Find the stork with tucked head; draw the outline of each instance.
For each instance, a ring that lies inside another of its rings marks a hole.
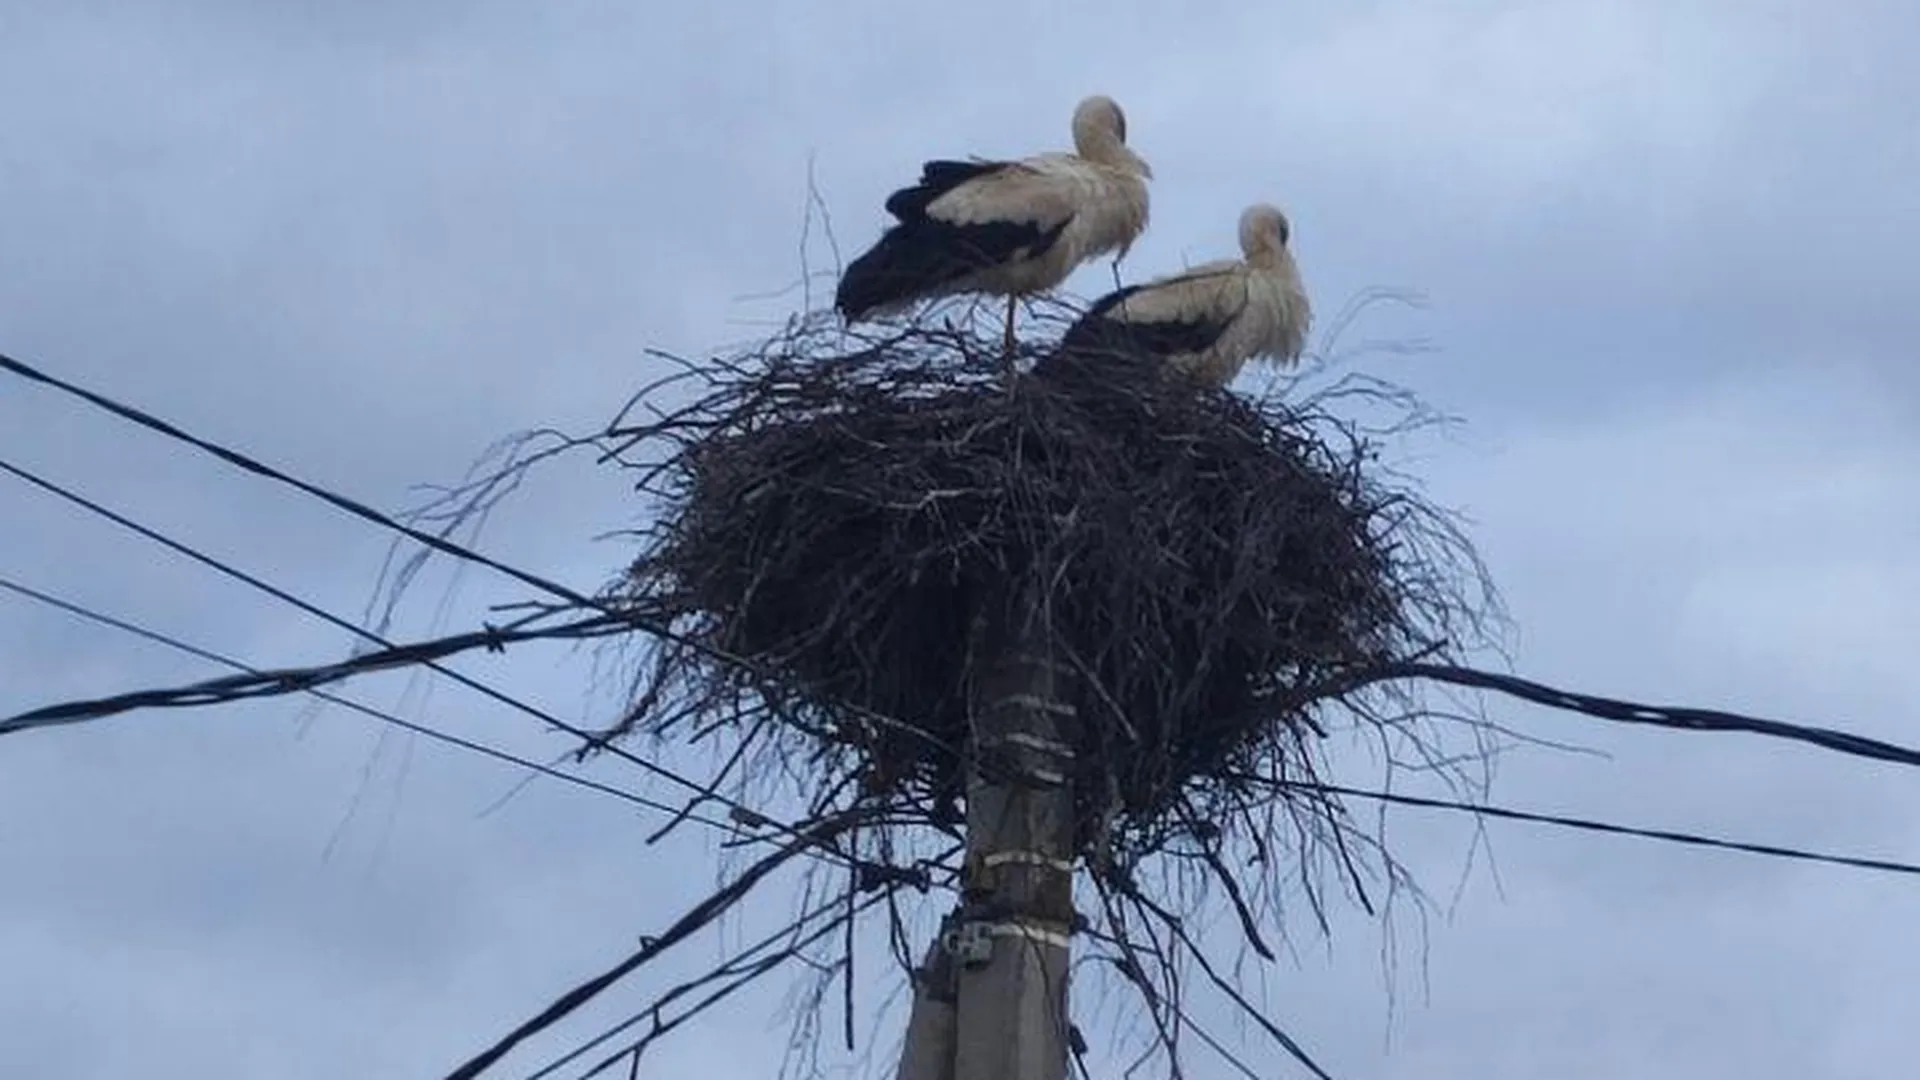
[[[1065,334],[1058,352],[1036,367],[1039,374],[1059,370],[1061,363],[1099,363],[1102,356],[1119,360],[1149,357],[1214,387],[1230,384],[1249,360],[1260,358],[1283,368],[1295,364],[1303,352],[1312,311],[1289,247],[1290,225],[1284,212],[1269,204],[1256,204],[1242,211],[1238,229],[1243,258],[1208,262],[1169,276],[1114,291],[1099,300]]]
[[[876,244],[847,266],[836,291],[836,308],[849,322],[899,312],[921,301],[968,293],[1007,297],[1006,346],[1011,351],[1017,299],[1057,287],[1082,263],[1110,252],[1121,259],[1148,224],[1150,166],[1128,147],[1125,114],[1111,98],[1093,95],[1077,105],[1072,122],[1074,153],[1048,153],[1020,160],[925,161],[918,184],[894,192],[883,205],[895,220]]]

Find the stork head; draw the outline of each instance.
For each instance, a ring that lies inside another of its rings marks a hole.
[[[1250,257],[1284,249],[1290,240],[1290,222],[1283,212],[1272,204],[1260,203],[1247,207],[1239,219],[1238,232],[1243,254]]]
[[[1082,100],[1075,109],[1072,121],[1072,133],[1076,152],[1079,156],[1106,164],[1124,165],[1149,178],[1152,174],[1149,165],[1127,146],[1127,122],[1125,114],[1116,101],[1105,95],[1093,95]]]

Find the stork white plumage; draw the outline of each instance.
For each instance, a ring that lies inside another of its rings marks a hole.
[[[1048,153],[1020,160],[925,161],[918,184],[893,192],[884,207],[896,219],[874,246],[847,265],[836,292],[836,307],[848,321],[896,313],[922,301],[970,292],[1007,297],[1007,346],[1011,353],[1017,299],[1056,287],[1080,264],[1109,252],[1121,259],[1148,224],[1150,166],[1127,146],[1125,114],[1112,98],[1096,95],[1079,102],[1072,119],[1074,153]]]
[[[1062,364],[1098,364],[1102,358],[1119,361],[1149,357],[1217,388],[1231,382],[1249,360],[1260,358],[1282,368],[1295,364],[1302,353],[1313,314],[1290,248],[1290,222],[1281,210],[1264,202],[1244,209],[1237,226],[1243,258],[1209,262],[1146,283],[1122,288],[1103,297],[1065,334],[1058,352],[1036,367],[1039,373],[1057,372]]]

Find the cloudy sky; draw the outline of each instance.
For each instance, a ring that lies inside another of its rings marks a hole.
[[[508,430],[592,424],[657,370],[645,347],[692,352],[738,340],[799,301],[758,299],[833,261],[817,220],[803,248],[809,167],[843,250],[876,234],[879,200],[929,155],[1015,154],[1064,144],[1066,113],[1088,91],[1116,95],[1157,174],[1153,228],[1128,262],[1141,275],[1227,251],[1242,204],[1273,199],[1293,214],[1298,256],[1325,311],[1370,285],[1419,289],[1429,306],[1363,323],[1360,336],[1431,338],[1437,353],[1363,361],[1467,422],[1408,449],[1440,499],[1463,509],[1519,623],[1515,666],[1533,677],[1607,694],[1731,707],[1920,742],[1912,717],[1920,686],[1920,471],[1920,286],[1908,254],[1920,244],[1918,10],[1893,0],[1414,2],[966,4],[964,16],[877,2],[679,6],[561,0],[404,3],[0,1],[0,348],[380,505],[400,509]],[[716,880],[711,836],[644,846],[652,822],[615,800],[543,782],[487,812],[519,779],[509,768],[389,733],[349,713],[278,703],[144,715],[0,740],[0,1074],[15,1077],[434,1077],[687,905]],[[1389,978],[1379,925],[1348,917],[1267,975],[1274,1011],[1339,1077],[1888,1077],[1920,1055],[1912,880],[1520,826],[1490,826],[1497,875],[1480,858],[1452,900],[1472,839],[1466,824],[1408,810],[1392,817],[1398,850],[1448,906]],[[1897,769],[1748,738],[1610,730],[1578,718],[1495,702],[1503,723],[1608,754],[1526,753],[1505,760],[1493,796],[1508,805],[1920,861],[1920,793]],[[0,454],[350,616],[364,604],[386,537],[16,381],[0,382]],[[0,575],[266,665],[324,660],[347,649],[347,637],[0,475]],[[208,666],[0,592],[0,710],[208,675]],[[622,554],[590,537],[632,520],[618,485],[560,471],[498,518],[486,550],[590,588]],[[786,1040],[778,980],[669,1041],[655,1075],[769,1076]],[[450,686],[404,699],[396,681],[353,689],[373,703],[543,757],[565,749],[523,718]],[[596,717],[579,656],[539,650],[462,666],[566,715]],[[509,582],[470,575],[447,626],[523,594]],[[649,975],[593,1013],[601,1022],[665,984]],[[1296,1075],[1281,1057],[1255,1047],[1262,1075]],[[432,632],[424,600],[399,633]]]

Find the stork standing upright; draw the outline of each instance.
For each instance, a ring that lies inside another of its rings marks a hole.
[[[1018,298],[1059,286],[1080,263],[1111,252],[1120,260],[1148,224],[1150,166],[1127,146],[1125,114],[1112,98],[1096,95],[1080,102],[1072,117],[1073,153],[1048,153],[1020,160],[927,160],[917,184],[894,192],[883,205],[895,221],[871,248],[848,264],[836,291],[836,307],[849,322],[902,311],[921,301],[971,292],[1007,297],[1006,344],[1010,355],[1014,346],[1014,319]]]
[[[1237,226],[1243,258],[1213,261],[1142,284],[1121,288],[1101,298],[1067,331],[1057,352],[1036,365],[1036,375],[1057,373],[1065,366],[1150,358],[1217,388],[1230,383],[1248,361],[1259,357],[1283,368],[1295,364],[1303,352],[1312,309],[1289,246],[1290,224],[1283,211],[1264,202],[1244,209]]]

